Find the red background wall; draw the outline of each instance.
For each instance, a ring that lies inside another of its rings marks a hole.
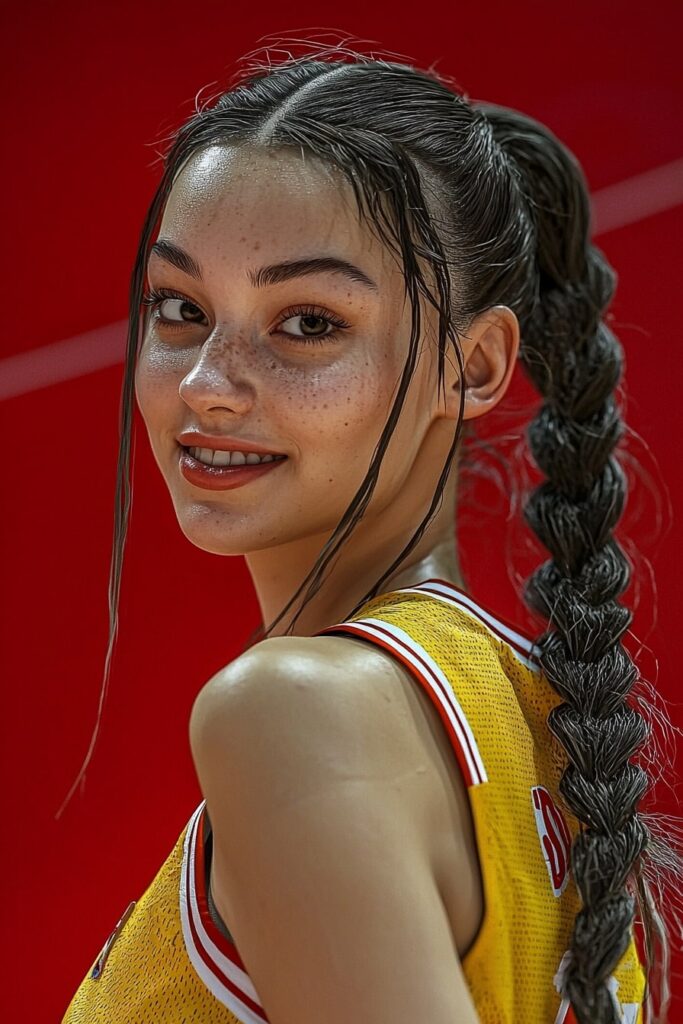
[[[121,364],[23,393],[0,403],[3,441],[1,554],[4,580],[0,621],[3,680],[2,765],[3,874],[2,927],[10,980],[4,994],[6,1020],[58,1021],[80,980],[128,902],[143,892],[201,797],[189,755],[187,724],[193,698],[206,679],[234,656],[257,620],[256,604],[242,559],[220,560],[192,547],[183,539],[139,422],[133,510],[122,588],[119,637],[100,736],[85,784],[58,821],[54,816],[81,764],[95,719],[107,636],[106,592],[111,542]],[[118,2],[115,6],[68,1],[4,5],[2,80],[6,148],[2,197],[5,234],[0,379],[11,357],[121,320],[127,316],[128,278],[145,209],[159,174],[153,143],[189,114],[199,88],[226,81],[237,57],[256,46],[263,34],[319,26],[342,29],[453,75],[470,95],[522,109],[547,123],[579,156],[594,192],[681,158],[680,4],[450,3],[419,17],[413,4],[400,15],[394,3],[347,3],[343,9],[308,3],[258,5],[251,13],[223,2]],[[629,424],[656,457],[676,511],[680,497],[680,245],[683,211],[680,200],[662,200],[669,208],[601,234],[597,240],[620,275],[614,324],[626,351]],[[632,630],[645,645],[640,668],[670,702],[673,722],[682,724],[675,642],[680,627],[679,526],[650,543],[660,509],[645,483],[631,497],[635,547],[655,560],[656,592],[644,567],[623,600],[640,599]],[[463,559],[475,597],[528,630],[530,622],[507,575],[500,501],[483,488],[492,515],[467,517],[462,533]],[[677,807],[672,789],[659,785],[662,812]],[[187,610],[201,605],[206,628],[196,630]],[[671,1021],[683,1019],[681,995]]]

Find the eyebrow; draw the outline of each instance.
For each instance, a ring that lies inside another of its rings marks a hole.
[[[253,286],[259,288],[281,283],[294,278],[323,273],[333,273],[342,275],[354,282],[376,292],[379,290],[376,282],[361,269],[349,261],[331,256],[319,256],[303,259],[287,261],[263,266],[256,271],[248,270],[247,275]],[[178,269],[199,281],[203,279],[201,266],[190,254],[176,244],[161,238],[153,244],[150,251]]]

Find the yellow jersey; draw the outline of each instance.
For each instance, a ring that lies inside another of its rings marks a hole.
[[[557,788],[567,757],[545,722],[550,709],[562,701],[542,673],[532,641],[449,582],[433,579],[371,599],[350,618],[317,634],[347,635],[377,645],[401,662],[435,705],[468,789],[482,873],[485,907],[481,930],[461,963],[481,1024],[575,1024],[574,1014],[560,993],[572,926],[582,901],[571,875],[570,846],[580,824],[562,805]],[[262,1024],[269,1019],[227,927],[219,928],[207,898],[207,841],[210,827],[203,802],[195,810],[168,857],[141,898],[130,903],[70,1003],[61,1024]],[[623,1024],[644,1024],[645,976],[632,930],[630,943],[608,984]]]

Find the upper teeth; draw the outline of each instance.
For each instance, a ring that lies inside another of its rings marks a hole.
[[[252,452],[244,453],[237,451],[225,451],[194,447],[188,449],[192,457],[208,465],[224,466],[250,464],[273,461],[276,456],[269,454],[261,455]]]

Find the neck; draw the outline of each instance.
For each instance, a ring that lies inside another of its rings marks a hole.
[[[294,624],[290,635],[309,636],[346,618],[398,556],[412,534],[392,529],[390,511],[385,509],[381,524],[361,520],[327,570],[321,587],[311,598]],[[330,534],[305,538],[284,547],[248,553],[246,559],[260,606],[263,624],[267,628],[280,614],[310,571]],[[409,556],[380,587],[382,593],[414,585],[426,579],[439,578],[452,582],[463,590],[467,589],[460,570],[454,539],[453,499],[443,502],[441,509]],[[302,601],[305,590],[269,633],[269,637],[285,635]]]

